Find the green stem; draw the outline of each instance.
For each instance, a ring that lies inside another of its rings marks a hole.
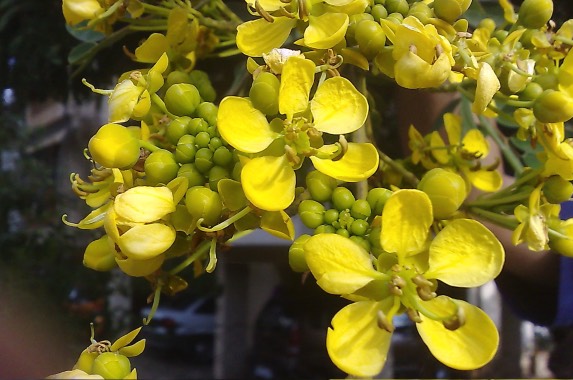
[[[504,157],[514,170],[516,175],[522,174],[524,167],[521,161],[506,141],[502,139],[499,132],[484,116],[480,115],[479,118],[481,126],[483,127],[488,135],[492,137],[500,149]]]
[[[554,34],[552,37],[553,39],[569,45],[572,45],[573,47],[573,39],[568,38],[561,35]]]
[[[149,315],[145,318],[143,319],[143,323],[144,325],[148,325],[151,321],[159,305],[159,301],[161,296],[162,283],[160,282],[159,282],[156,289],[155,289],[152,306]]]
[[[166,31],[169,27],[165,24],[161,25],[153,26],[134,25],[130,25],[128,26],[130,30],[137,31]]]
[[[395,161],[379,149],[377,148],[378,153],[381,161],[388,165],[394,170],[400,173],[405,181],[414,186],[418,186],[419,180],[416,175],[406,169],[401,165]]]
[[[152,93],[150,97],[152,102],[159,107],[162,112],[166,114],[169,118],[173,120],[177,118],[177,116],[173,114],[168,111],[164,102],[156,93]]]
[[[147,140],[139,140],[139,143],[140,147],[145,149],[151,152],[154,152],[161,149],[162,148],[160,148],[149,141]]]
[[[519,224],[519,221],[512,215],[503,215],[476,207],[469,208],[470,213],[477,215],[495,224],[510,230],[514,230]]]
[[[206,268],[206,272],[211,273],[213,272],[216,266],[217,261],[216,252],[217,239],[213,238],[210,243],[209,256],[209,260],[208,264]]]
[[[162,7],[149,4],[142,2],[141,3],[142,5],[145,10],[149,13],[168,17],[170,13],[170,10]]]
[[[210,249],[211,241],[203,241],[196,250],[177,266],[169,271],[167,272],[171,275],[175,275],[182,271],[206,253]]]
[[[527,168],[522,171],[527,173],[517,178],[512,184],[507,187],[500,190],[494,193],[490,196],[486,197],[486,199],[492,199],[501,197],[505,197],[506,195],[511,194],[514,190],[518,188],[522,185],[530,181],[536,177],[540,174],[542,169],[533,169]]]
[[[238,220],[245,216],[252,211],[251,206],[247,206],[237,213],[233,215],[226,220],[210,228],[205,227],[200,224],[205,220],[201,217],[197,222],[197,228],[202,231],[207,232],[214,232],[222,230],[229,226]]]
[[[466,203],[468,207],[485,207],[485,208],[498,205],[508,204],[526,199],[531,195],[531,191],[527,190],[528,191],[523,191],[515,194],[500,198],[497,197],[492,199],[478,199],[474,201]]]

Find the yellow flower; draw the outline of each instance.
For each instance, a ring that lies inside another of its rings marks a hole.
[[[378,168],[378,157],[376,149],[370,144],[348,144],[340,158],[334,161],[342,147],[337,145],[313,147],[310,141],[323,133],[343,134],[355,131],[364,123],[368,110],[367,101],[346,78],[338,77],[329,78],[319,85],[311,101],[309,102],[310,91],[314,82],[315,64],[301,56],[292,56],[283,64],[278,100],[279,112],[283,115],[269,122],[264,114],[253,106],[249,99],[231,96],[221,100],[218,116],[218,128],[223,138],[237,150],[251,155],[251,159],[245,159],[241,180],[246,197],[256,207],[270,211],[283,210],[291,204],[294,198],[296,180],[294,170],[300,166],[304,157],[309,157],[317,169],[335,178],[347,181],[358,181],[369,177]]]
[[[393,74],[397,83],[403,87],[412,89],[436,87],[448,80],[454,62],[451,45],[446,38],[439,34],[435,26],[422,24],[416,17],[409,16],[399,25],[387,20],[380,20],[388,38],[393,44],[392,57],[394,61]]]
[[[98,0],[62,0],[62,8],[65,19],[68,24],[72,26],[78,24],[83,21],[88,20],[88,21],[94,19],[105,11]]]
[[[327,347],[330,357],[337,366],[353,376],[370,377],[379,373],[385,362],[393,330],[392,317],[405,309],[414,319],[421,337],[438,360],[453,368],[465,370],[479,368],[492,359],[496,351],[499,338],[495,325],[485,313],[471,304],[435,294],[436,279],[452,286],[467,287],[480,286],[498,275],[503,265],[504,253],[502,245],[491,232],[477,221],[466,219],[455,219],[434,236],[429,232],[433,221],[431,202],[426,194],[417,190],[398,190],[387,201],[382,216],[381,244],[384,251],[374,263],[370,254],[353,241],[336,234],[318,234],[308,239],[303,248],[308,267],[322,289],[331,294],[338,294],[355,302],[345,307],[336,314],[327,333]]]
[[[541,205],[541,191],[542,185],[540,185],[530,194],[528,207],[523,205],[519,205],[515,208],[514,213],[516,218],[520,223],[514,231],[512,235],[512,243],[515,245],[525,242],[530,250],[537,251],[545,250],[549,248],[548,243],[549,243],[548,228],[546,222],[557,215],[559,210],[559,206],[546,203]]]

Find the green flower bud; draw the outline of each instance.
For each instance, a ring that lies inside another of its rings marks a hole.
[[[386,38],[385,34],[380,24],[374,21],[368,20],[363,20],[356,26],[354,37],[358,44],[360,51],[369,59],[374,58],[383,48],[385,46]]]
[[[385,19],[388,15],[388,12],[384,5],[378,4],[377,4],[372,7],[371,12],[370,12],[375,22],[380,22],[381,19]]]
[[[199,132],[195,137],[195,143],[198,148],[207,148],[209,145],[211,138],[211,137],[208,132],[204,131],[205,132]]]
[[[323,205],[313,200],[303,200],[299,205],[298,210],[301,220],[305,226],[312,229],[316,228],[324,223],[324,215],[325,209]]]
[[[335,208],[340,211],[347,209],[350,209],[355,201],[355,197],[349,189],[344,187],[336,187],[332,193],[332,201]]]
[[[189,163],[194,161],[197,150],[195,143],[195,137],[191,135],[183,135],[177,143],[175,153],[175,160],[180,163]]]
[[[350,235],[349,231],[343,228],[340,228],[336,230],[336,234],[341,235],[339,236],[343,236],[349,239]]]
[[[533,112],[535,117],[542,123],[552,123],[565,122],[573,117],[573,99],[563,92],[552,90],[545,90],[536,100],[533,106]]]
[[[368,191],[366,200],[370,204],[371,208],[376,215],[381,215],[386,202],[392,194],[391,190],[384,188],[374,188]]]
[[[108,236],[104,234],[104,236],[89,243],[85,250],[83,260],[83,265],[88,268],[98,271],[108,271],[112,269],[116,266],[115,257],[115,253],[110,245]]]
[[[396,12],[401,14],[404,16],[408,13],[409,7],[409,3],[405,0],[386,0],[384,4],[389,14],[390,13],[394,13]]]
[[[202,173],[206,174],[212,168],[214,164],[212,160],[213,152],[208,148],[202,148],[197,151],[195,158],[195,164],[198,170]]]
[[[278,101],[280,82],[278,78],[273,74],[269,72],[262,72],[254,79],[249,93],[249,97],[254,107],[258,109],[265,114],[270,116],[278,114]]]
[[[326,210],[324,214],[324,222],[327,224],[331,224],[338,221],[339,215],[339,214],[338,210],[334,209],[328,209],[330,210]]]
[[[121,379],[128,375],[131,371],[131,365],[129,360],[126,356],[113,352],[105,352],[98,355],[98,356],[94,361],[91,372],[93,374],[101,375],[104,379]]]
[[[404,18],[404,17],[401,13],[395,12],[394,13],[390,13],[386,19],[387,20],[399,25],[401,24]]]
[[[179,169],[179,166],[173,154],[167,150],[163,149],[152,152],[145,161],[144,168],[146,176],[146,180],[149,185],[155,185],[161,183],[166,184],[175,178]]]
[[[560,204],[570,199],[573,193],[573,185],[571,182],[564,179],[560,175],[555,175],[550,177],[544,182],[542,190],[548,202],[554,204]]]
[[[369,20],[373,21],[375,17],[371,14],[367,13],[359,13],[357,14],[351,15],[349,18],[349,23],[346,34],[346,38],[350,41],[349,42],[355,41],[355,33],[357,25],[363,20]]]
[[[201,99],[199,92],[195,86],[187,83],[178,83],[168,88],[164,97],[164,101],[168,111],[178,116],[189,116],[193,114],[200,103]]]
[[[313,199],[319,202],[325,202],[330,200],[334,189],[337,185],[337,181],[333,178],[329,176],[318,171],[312,171],[307,174],[306,179],[306,185],[309,192],[312,198]]]
[[[201,186],[205,184],[206,180],[205,176],[199,171],[193,163],[186,163],[181,166],[177,174],[177,177],[184,177],[188,179],[188,183],[189,187],[197,186]]]
[[[528,83],[523,91],[521,91],[519,95],[521,99],[526,100],[533,100],[538,98],[543,92],[543,88],[540,84],[533,82],[529,82],[531,83]]]
[[[204,119],[200,118],[193,118],[190,122],[188,126],[188,133],[195,136],[199,133],[202,132],[207,132],[209,125]]]
[[[210,102],[214,102],[216,98],[216,92],[211,82],[207,73],[203,71],[199,70],[194,70],[189,73],[189,82],[194,85],[195,85],[199,92],[201,97],[205,101]]]
[[[199,117],[204,119],[211,126],[216,126],[217,122],[218,107],[214,103],[210,102],[203,102],[199,104],[196,110],[196,115]]]
[[[370,226],[368,222],[366,220],[360,219],[355,219],[352,223],[350,229],[350,233],[351,231],[352,235],[362,236],[366,234]]]
[[[369,218],[372,212],[371,206],[370,205],[368,201],[363,199],[357,199],[352,206],[350,211],[352,216],[353,217],[357,219],[363,219],[365,220]]]
[[[232,162],[233,160],[233,156],[232,154],[227,147],[223,146],[220,146],[214,151],[212,159],[215,164],[221,166],[225,167],[229,166]]]
[[[177,70],[169,73],[166,79],[165,84],[167,88],[170,87],[175,84],[184,83],[190,83],[188,73],[181,71],[177,71]]]
[[[371,246],[368,240],[360,236],[350,236],[350,240],[351,240],[359,245],[363,248],[368,252],[370,251],[371,247]]]
[[[111,168],[127,169],[132,167],[139,159],[140,151],[139,141],[127,128],[121,125],[110,123],[102,126],[98,131],[90,140],[88,144],[88,148],[93,159],[104,167]]]
[[[454,22],[468,9],[471,4],[471,0],[435,0],[433,4],[434,4],[434,13],[440,18],[450,23]]]
[[[426,3],[420,2],[414,2],[411,6],[408,12],[408,16],[413,16],[419,19],[423,24],[427,23],[429,19],[434,17],[434,14],[432,10]]]
[[[203,225],[211,226],[217,223],[222,213],[222,203],[218,193],[208,188],[200,186],[196,186],[189,189],[186,194],[185,200],[185,204],[190,214],[197,220],[203,218],[204,220]]]
[[[381,227],[375,227],[370,230],[367,237],[370,244],[373,249],[373,252],[382,250],[381,243],[380,244]]]
[[[93,366],[93,363],[99,354],[99,353],[95,352],[91,352],[87,349],[84,349],[73,367],[74,370],[78,369],[87,373],[90,373]]]
[[[544,26],[551,18],[553,11],[553,0],[524,0],[519,9],[518,18],[518,23],[528,29],[538,29]]]
[[[319,226],[315,229],[314,234],[327,233],[335,233],[336,231],[336,229],[331,225],[322,225],[320,226]]]
[[[294,241],[289,249],[289,254],[288,256],[289,260],[289,264],[292,270],[296,272],[301,273],[309,271],[309,269],[305,259],[303,246],[308,240],[312,236],[304,234],[300,236]]]
[[[179,117],[173,120],[167,125],[166,130],[166,136],[169,141],[173,144],[177,144],[180,138],[188,133],[188,125],[192,118],[185,116],[182,117]]]
[[[433,209],[434,219],[446,219],[452,216],[458,209],[466,198],[466,188],[464,179],[456,173],[440,168],[435,168],[426,173],[418,185],[418,189],[426,193],[430,199]]]
[[[223,167],[219,166],[213,166],[209,171],[208,178],[209,182],[209,186],[213,191],[217,191],[217,185],[220,180],[224,178],[229,178],[230,174],[228,170]]]

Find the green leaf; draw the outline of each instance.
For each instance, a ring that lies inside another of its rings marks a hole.
[[[85,24],[87,24],[87,21],[85,21],[75,26],[66,25],[66,30],[75,38],[83,42],[94,43],[102,40],[106,36],[102,33],[91,29],[85,29]]]

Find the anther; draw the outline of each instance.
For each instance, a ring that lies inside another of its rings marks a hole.
[[[422,320],[418,311],[414,309],[408,308],[406,311],[407,314],[410,320],[416,323],[421,323],[422,321]]]
[[[458,306],[456,314],[450,319],[446,320],[442,322],[445,328],[452,331],[457,329],[463,326],[466,322],[465,313],[463,308]]]
[[[385,314],[380,310],[378,310],[377,313],[377,324],[380,329],[383,329],[391,333],[393,332],[395,328],[391,322],[389,322]]]
[[[258,14],[262,17],[267,21],[271,23],[275,22],[274,21],[273,17],[267,12],[265,11],[259,3],[258,0],[255,0],[255,8]]]

